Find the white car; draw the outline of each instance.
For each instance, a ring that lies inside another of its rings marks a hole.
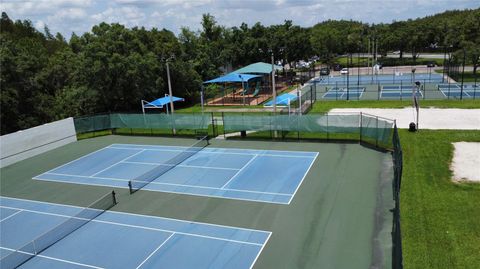
[[[340,74],[344,75],[347,74],[348,74],[348,68],[344,68],[340,70]]]

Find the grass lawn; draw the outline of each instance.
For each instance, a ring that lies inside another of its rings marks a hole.
[[[327,112],[334,108],[402,108],[412,106],[412,100],[399,101],[401,100],[388,100],[384,101],[374,100],[360,100],[358,101],[316,101],[312,108],[310,112]],[[424,108],[428,107],[445,108],[462,108],[467,109],[480,108],[480,100],[420,100],[420,106]]]
[[[453,153],[453,147],[451,142],[464,141],[475,141],[480,142],[480,131],[438,131],[422,130],[417,133],[410,133],[405,130],[400,130],[400,136],[404,154],[404,165],[401,194],[401,212],[404,264],[404,268],[480,268],[480,184],[452,183],[450,179],[452,174],[449,168]]]

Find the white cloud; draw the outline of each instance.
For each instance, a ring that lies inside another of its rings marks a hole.
[[[61,9],[56,12],[53,16],[48,17],[50,21],[53,20],[65,20],[63,19],[72,20],[79,20],[83,19],[87,16],[87,12],[84,9],[80,8],[68,8],[64,9]]]
[[[43,30],[45,26],[45,23],[43,21],[39,20],[40,21],[36,21],[34,25],[36,29]]]
[[[72,30],[80,34],[91,29],[95,25],[103,21],[110,23],[118,22],[128,27],[139,26],[165,28],[177,33],[183,25],[193,30],[201,29],[201,18],[203,13],[209,13],[214,16],[219,24],[229,27],[239,25],[244,22],[250,25],[260,21],[263,25],[280,24],[287,20],[292,20],[295,25],[310,26],[328,19],[353,19],[371,23],[388,22],[429,15],[449,9],[478,8],[479,5],[470,0],[327,0],[189,0],[41,0],[2,0],[0,8],[4,11],[13,19],[30,19],[41,32],[44,25],[48,25],[52,33],[59,31],[68,37]]]
[[[93,15],[91,17],[96,23],[105,22],[113,23],[116,22],[124,24],[127,26],[140,26],[146,17],[145,13],[141,11],[141,9],[137,7],[133,6],[122,6],[114,8],[110,7],[104,11]]]

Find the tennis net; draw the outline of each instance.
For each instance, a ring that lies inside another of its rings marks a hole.
[[[7,255],[0,260],[0,268],[5,269],[10,269],[17,268],[49,247],[64,238],[100,215],[104,212],[112,207],[116,204],[115,194],[113,191],[106,194],[75,215],[67,219],[53,228],[42,234],[33,240],[16,250]]]
[[[151,170],[139,176],[134,179],[129,181],[128,186],[129,184],[130,195],[142,188],[162,175],[166,173],[181,163],[201,150],[208,145],[208,138],[209,137],[205,136],[198,139],[200,140],[198,141],[186,149],[177,154],[173,157],[164,163],[160,164]]]

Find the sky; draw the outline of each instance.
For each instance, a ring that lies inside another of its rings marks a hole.
[[[60,32],[68,39],[74,31],[78,36],[90,30],[93,26],[102,22],[115,23],[120,23],[128,27],[143,26],[149,29],[153,27],[160,29],[164,28],[178,34],[183,26],[195,31],[201,29],[201,18],[203,13],[209,13],[214,16],[218,23],[227,27],[238,26],[243,22],[249,25],[259,22],[264,25],[281,24],[286,20],[292,20],[294,24],[307,27],[328,19],[349,19],[370,23],[389,22],[416,18],[434,14],[453,9],[478,8],[480,4],[474,0],[327,0],[218,0],[0,0],[0,10],[6,12],[11,19],[31,20],[38,30],[43,31],[45,24],[49,27],[51,33]]]

